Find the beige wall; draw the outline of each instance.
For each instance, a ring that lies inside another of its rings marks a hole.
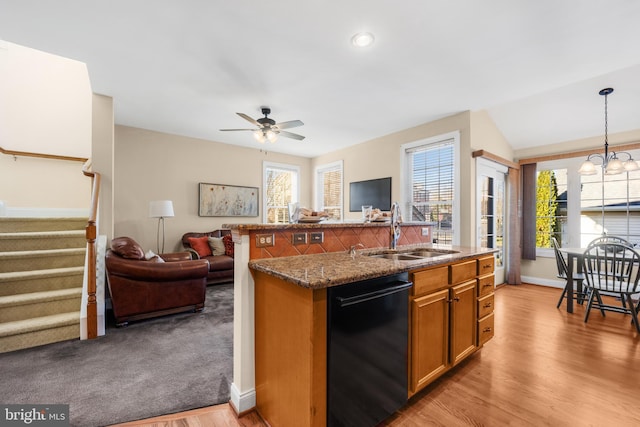
[[[12,107],[0,110],[0,128],[2,132],[2,147],[10,150],[52,154],[75,157],[90,158],[91,118],[92,93],[87,68],[83,63],[0,40],[0,99]]]
[[[15,159],[11,156],[0,154],[0,198],[4,203],[9,213],[13,210],[28,211],[35,210],[39,208],[54,209],[88,209],[90,197],[91,180],[82,174],[83,162],[55,160],[20,156]]]
[[[89,158],[91,150],[91,90],[86,66],[82,63],[6,42],[0,40],[0,99],[3,104],[12,107],[0,109],[1,146],[8,150]],[[82,175],[82,162],[65,161],[19,156],[0,155],[0,199],[6,207],[9,214],[17,210],[22,214],[35,214],[39,209],[76,211],[89,208],[90,179]]]
[[[460,224],[461,245],[475,245],[475,208],[476,204],[475,181],[475,163],[471,156],[472,151],[482,148],[512,161],[512,149],[497,129],[486,112],[472,113],[468,111],[388,135],[324,155],[313,159],[313,168],[339,160],[344,161],[344,200],[346,219],[357,219],[361,214],[349,212],[349,182],[392,176],[392,200],[401,200],[401,146],[407,143],[422,140],[456,131],[460,131],[460,174],[461,178],[460,195],[461,226]]]
[[[198,182],[258,187],[262,199],[262,171],[264,161],[296,165],[300,167],[301,179],[301,206],[310,206],[311,200],[310,168],[311,159],[268,152],[225,144],[122,126],[115,126],[115,152],[113,188],[114,194],[114,236],[129,236],[137,240],[145,249],[156,250],[157,219],[148,217],[148,205],[151,200],[173,200],[175,217],[165,219],[166,239],[165,252],[181,249],[180,240],[183,234],[190,231],[209,231],[217,229],[226,223],[261,223],[263,204],[260,199],[260,217],[198,217]]]
[[[99,200],[100,200],[98,214],[98,235],[113,236],[113,221],[114,217],[113,206],[114,146],[114,122],[113,99],[107,96],[94,94],[92,106],[92,159],[91,170],[100,173],[101,177]]]
[[[392,201],[401,201],[401,145],[460,130],[461,145],[464,151],[468,151],[469,143],[469,112],[463,112],[449,117],[391,134],[321,156],[314,158],[312,163],[314,168],[318,166],[341,160],[343,160],[344,175],[344,195],[345,219],[357,219],[361,217],[361,213],[348,212],[349,200],[349,182],[392,176]],[[463,200],[468,199],[468,188],[463,198]],[[465,172],[463,179],[466,182],[469,178]],[[466,168],[461,164],[462,171],[468,170],[468,164]]]

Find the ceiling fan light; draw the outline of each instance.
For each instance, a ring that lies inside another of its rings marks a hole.
[[[256,140],[261,143],[264,143],[265,141],[265,137],[264,133],[260,130],[257,130],[253,132],[253,135]]]
[[[266,130],[266,138],[272,143],[276,142],[277,138],[277,134],[273,131],[272,130],[268,130],[267,132]]]
[[[589,160],[585,160],[582,164],[578,171],[579,175],[593,175],[597,174],[597,170],[594,164],[594,163]]]

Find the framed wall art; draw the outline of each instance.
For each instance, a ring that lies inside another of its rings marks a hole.
[[[259,207],[258,188],[241,186],[219,184],[199,183],[199,216],[212,217],[254,217],[259,215]]]

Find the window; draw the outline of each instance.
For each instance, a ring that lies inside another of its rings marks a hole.
[[[550,246],[550,237],[554,236],[565,247],[585,247],[590,241],[604,233],[622,237],[633,243],[640,243],[640,175],[638,171],[616,175],[602,175],[602,169],[598,167],[598,174],[589,176],[580,176],[577,171],[584,157],[538,163],[537,168],[536,203],[536,245],[538,255],[553,256]],[[640,152],[636,151],[631,152],[634,158],[639,158]]]
[[[291,165],[263,162],[263,221],[266,223],[284,223],[288,222],[288,203],[299,202],[299,167]]]
[[[343,218],[343,162],[339,161],[329,164],[320,166],[316,168],[316,175],[317,179],[316,184],[316,204],[317,210],[329,213],[329,218],[340,222]]]
[[[640,243],[640,171],[611,175],[603,174],[600,167],[597,175],[581,176],[580,207],[581,243],[585,245],[595,238],[600,236],[604,233],[621,237],[633,243]],[[637,158],[639,153],[635,152],[632,157]]]
[[[403,145],[403,168],[405,172],[405,191],[403,215],[405,221],[424,221],[432,223],[432,236],[434,243],[457,244],[460,238],[456,234],[456,226],[458,222],[458,212],[456,199],[458,178],[457,173],[457,151],[459,136],[457,132],[453,134],[446,135],[415,143]]]
[[[545,169],[537,171],[536,190],[536,247],[541,248],[552,248],[551,239],[554,236],[560,243],[562,240],[562,230],[566,229],[567,215],[567,168],[562,169]]]

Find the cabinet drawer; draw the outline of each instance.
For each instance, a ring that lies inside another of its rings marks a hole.
[[[482,297],[487,295],[493,293],[494,289],[494,283],[495,279],[493,274],[478,278],[478,297]]]
[[[491,257],[486,257],[478,259],[477,262],[478,264],[477,275],[481,276],[482,275],[489,274],[494,272],[494,266],[495,260],[494,256],[489,256]]]
[[[478,321],[478,346],[482,345],[492,338],[494,335],[494,314],[492,313]]]
[[[420,295],[449,286],[448,285],[448,266],[445,266],[417,272],[411,274],[412,278],[411,279],[414,284],[412,295]]]
[[[478,306],[477,310],[478,314],[478,319],[481,319],[489,314],[493,313],[494,307],[494,295],[493,293],[478,299]]]
[[[456,264],[450,266],[450,283],[455,284],[463,282],[476,277],[477,266],[476,265],[476,259],[471,261],[463,262]]]

